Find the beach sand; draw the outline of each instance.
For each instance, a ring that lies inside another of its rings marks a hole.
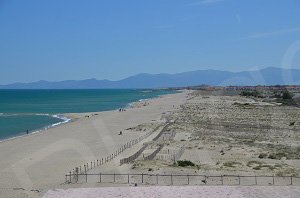
[[[95,188],[74,189],[62,190],[50,191],[45,194],[44,198],[56,198],[71,197],[75,198],[88,197],[92,198],[95,197],[101,197],[110,198],[117,197],[124,198],[145,197],[149,198],[170,197],[195,198],[193,197],[225,198],[262,198],[260,197],[269,198],[283,198],[298,197],[300,193],[300,187],[295,187],[281,186],[279,187],[265,186],[224,186],[159,186],[157,187],[117,187]]]
[[[179,106],[186,102],[187,91],[163,96],[136,105],[123,112],[117,110],[104,112],[85,113],[77,114],[66,114],[74,120],[72,122],[31,135],[6,141],[0,143],[0,165],[2,168],[0,170],[0,197],[27,197],[40,196],[49,189],[60,188],[61,184],[65,182],[65,174],[75,167],[106,156],[118,149],[121,145],[148,132],[144,130],[125,130],[145,123],[149,124],[163,122],[162,115],[179,108]],[[121,130],[123,135],[118,135]]]

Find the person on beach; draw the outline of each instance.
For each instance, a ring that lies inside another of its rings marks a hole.
[[[28,136],[29,133],[28,129],[27,129],[26,133]]]

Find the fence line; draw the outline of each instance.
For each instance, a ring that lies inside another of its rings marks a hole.
[[[94,160],[89,163],[87,163],[78,167],[76,167],[71,171],[67,174],[79,175],[77,174],[86,174],[88,170],[90,170],[98,166],[100,166],[111,161],[116,157],[127,149],[132,147],[133,145],[137,144],[149,136],[161,126],[157,126],[155,129],[135,139],[128,142],[111,154],[103,158]]]
[[[145,143],[141,149],[140,149],[135,153],[129,157],[121,159],[120,161],[120,165],[127,163],[129,163],[136,159],[145,149],[148,145],[146,144]]]
[[[145,157],[144,160],[150,160],[154,159],[154,158],[157,154],[158,153],[160,152],[164,145],[162,144],[163,145],[159,145],[159,147],[151,154]]]
[[[145,174],[143,173],[139,174],[129,173],[125,174],[117,173],[103,173],[95,174],[80,173],[76,174],[66,174],[66,183],[86,183],[89,181],[101,183],[118,183],[122,184],[127,183],[145,184],[154,185],[215,185],[275,185],[289,185],[300,186],[300,177],[296,176],[260,176],[252,175],[248,176],[242,175],[215,175],[181,174]]]
[[[154,139],[153,137],[153,141],[155,141],[159,139],[161,135],[165,132],[166,128],[170,126],[172,123],[167,123],[160,132]]]
[[[169,149],[167,150],[160,151],[155,157],[156,160],[170,161],[174,161],[175,162],[179,160],[184,151],[184,147],[182,147],[178,150],[174,150],[170,152]]]

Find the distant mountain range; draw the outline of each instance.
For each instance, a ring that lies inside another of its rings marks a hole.
[[[292,85],[300,85],[300,69],[284,69],[272,67],[269,67],[264,69],[253,71],[234,72],[214,70],[202,70],[173,74],[140,74],[116,81],[91,79],[83,80],[69,80],[57,82],[40,81],[29,83],[16,83],[5,85],[0,85],[0,89],[110,89],[121,88],[119,89],[128,88],[160,88],[175,87],[194,86],[203,84],[216,86],[239,85]]]

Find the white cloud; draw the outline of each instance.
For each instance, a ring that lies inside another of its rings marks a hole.
[[[225,0],[202,0],[197,2],[186,4],[188,6],[200,6],[209,5],[217,3],[224,1]]]
[[[296,32],[300,32],[300,28],[290,28],[286,29],[283,29],[275,31],[269,32],[264,32],[251,34],[247,36],[235,39],[233,40],[242,40],[253,39],[257,39],[266,37],[277,36],[291,33]]]

